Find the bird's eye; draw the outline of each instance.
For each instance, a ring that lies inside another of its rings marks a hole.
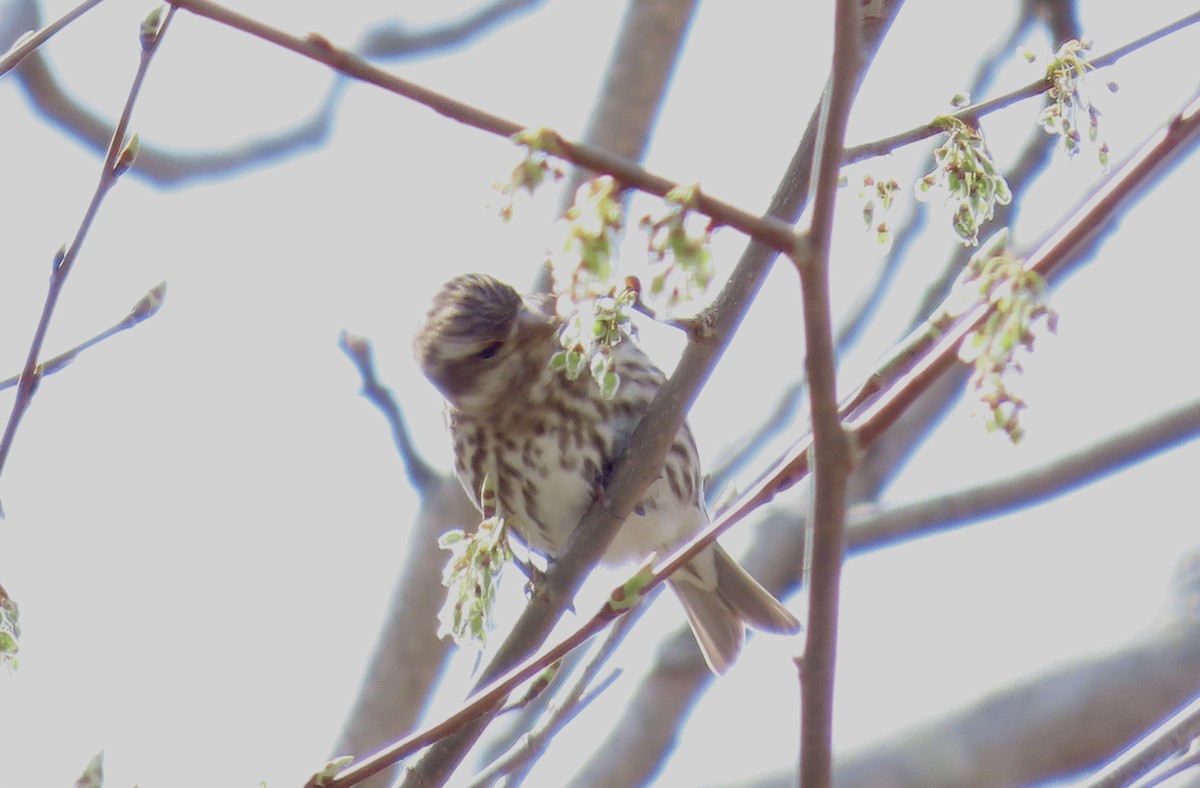
[[[502,341],[497,340],[490,343],[477,353],[475,355],[476,358],[483,360],[491,359],[497,354],[503,344]]]

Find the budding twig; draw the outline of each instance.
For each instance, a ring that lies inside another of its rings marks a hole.
[[[138,146],[136,134],[127,139],[126,135],[133,108],[152,59],[175,12],[171,7],[163,17],[157,8],[143,23],[140,36],[142,47],[141,58],[122,111],[105,155],[98,184],[74,238],[69,246],[62,247],[54,258],[46,300],[23,368],[17,383],[17,395],[0,443],[0,474],[2,472],[22,417],[28,408],[44,370],[38,361],[53,313],[64,286],[103,200],[121,175],[132,165]]]

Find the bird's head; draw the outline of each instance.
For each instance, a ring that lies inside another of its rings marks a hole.
[[[466,274],[450,280],[435,295],[425,319],[414,340],[415,357],[423,372],[445,397],[453,410],[473,415],[483,415],[501,408],[538,377],[548,362],[552,338],[556,330],[555,322],[509,285],[485,274]]]

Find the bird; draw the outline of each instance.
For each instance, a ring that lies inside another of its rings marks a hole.
[[[620,383],[612,398],[604,398],[596,381],[587,373],[572,379],[550,363],[561,346],[557,335],[565,323],[533,296],[523,296],[514,288],[489,274],[473,273],[453,277],[438,290],[412,342],[417,365],[446,401],[446,418],[453,445],[455,472],[470,498],[477,503],[485,475],[494,487],[497,512],[528,548],[553,560],[594,499],[615,459],[666,378],[631,337],[625,335],[608,353]],[[744,643],[746,627],[778,634],[795,634],[802,628],[798,620],[715,542],[666,579],[681,604],[707,665],[716,674],[725,674],[734,663]],[[646,559],[650,554],[669,552],[708,525],[699,455],[689,426],[685,423],[674,438],[661,469],[600,559],[610,565]]]

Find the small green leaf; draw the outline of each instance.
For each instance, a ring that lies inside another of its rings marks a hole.
[[[634,607],[642,600],[643,590],[653,577],[653,571],[650,565],[642,565],[636,574],[624,583],[610,595],[609,606],[615,610],[625,610]]]
[[[84,770],[76,780],[74,784],[74,788],[102,788],[104,781],[104,753],[101,751],[91,758]]]
[[[143,20],[140,25],[139,36],[141,44],[144,50],[148,50],[154,47],[157,41],[161,29],[163,10],[163,6],[158,6],[151,11]]]
[[[604,374],[600,384],[602,397],[606,400],[611,400],[615,397],[620,385],[620,377],[615,371],[611,370]]]
[[[317,786],[325,786],[342,771],[354,761],[354,757],[348,755],[336,757],[330,760],[310,778],[310,783]]]

